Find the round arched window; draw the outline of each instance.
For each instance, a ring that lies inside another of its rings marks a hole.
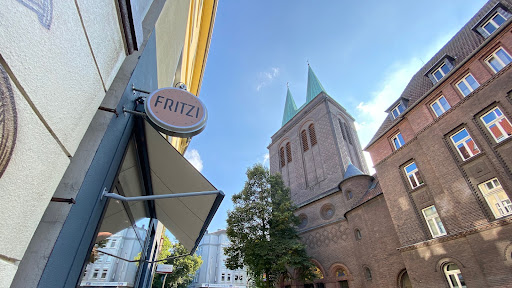
[[[338,268],[335,273],[336,277],[346,277],[347,275],[346,271],[342,268]]]
[[[444,273],[451,288],[464,287],[466,287],[466,285],[459,268],[455,263],[449,263],[444,266]]]
[[[300,222],[299,223],[298,228],[303,228],[307,226],[308,222],[308,217],[304,214],[300,214],[299,217]]]
[[[365,267],[365,277],[367,281],[372,280],[372,274],[370,269],[371,268]]]
[[[358,240],[362,239],[362,235],[360,230],[356,228],[354,232],[355,232],[355,236],[356,240]]]
[[[402,288],[412,288],[412,285],[410,279],[406,270],[404,270],[400,273],[399,280],[399,287]]]
[[[348,190],[347,192],[346,190],[346,196],[347,200],[351,200],[353,198],[353,194],[352,191]]]
[[[323,205],[321,209],[321,217],[325,220],[331,219],[334,215],[335,213],[335,209],[333,205],[329,203],[324,205]]]

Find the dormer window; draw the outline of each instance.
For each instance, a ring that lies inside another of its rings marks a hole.
[[[449,55],[446,54],[438,60],[424,75],[428,77],[432,82],[434,85],[437,83],[454,68],[454,64],[453,64],[455,59]]]
[[[405,109],[403,104],[401,103],[400,103],[394,107],[391,112],[393,116],[393,119],[396,119]]]
[[[432,73],[435,78],[438,81],[442,79],[445,75],[449,73],[450,69],[446,64],[442,64],[441,66]]]
[[[506,20],[499,12],[496,12],[493,17],[486,22],[482,27],[487,33],[491,34],[499,28]]]
[[[473,26],[472,30],[481,34],[484,38],[488,38],[491,35],[511,17],[512,15],[502,3],[497,3],[492,9]]]

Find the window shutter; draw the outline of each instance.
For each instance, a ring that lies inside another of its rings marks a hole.
[[[317,140],[315,131],[314,124],[310,124],[308,128],[309,132],[310,139],[311,143],[311,146],[313,146],[317,144]]]
[[[302,142],[302,147],[304,152],[308,150],[309,150],[308,142],[307,137],[306,130],[302,130],[301,134]]]
[[[287,161],[288,163],[292,161],[291,148],[289,141],[287,144],[286,142],[286,149]]]

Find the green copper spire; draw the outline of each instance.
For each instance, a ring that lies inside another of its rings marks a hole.
[[[285,105],[283,118],[282,125],[283,126],[292,118],[294,117],[297,112],[297,108],[294,100],[290,91],[289,87],[287,87],[287,93]]]
[[[308,103],[314,98],[321,92],[327,93],[321,84],[311,68],[308,63],[308,79],[307,88],[306,103]]]

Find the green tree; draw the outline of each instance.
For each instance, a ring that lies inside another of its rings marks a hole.
[[[186,288],[191,283],[196,272],[200,267],[203,262],[200,256],[194,253],[194,255],[190,255],[186,248],[181,243],[177,242],[175,243],[171,243],[170,255],[167,257],[174,257],[183,255],[187,256],[168,259],[159,263],[173,265],[173,272],[166,277],[164,287],[169,287]],[[163,281],[165,275],[155,275],[152,285],[153,288],[161,288]]]
[[[228,212],[227,225],[227,234],[231,242],[230,246],[225,248],[226,260],[226,266],[230,269],[237,269],[247,267],[255,285],[259,287],[271,287],[275,285],[281,275],[286,275],[289,269],[300,271],[299,276],[302,281],[312,279],[311,271],[313,266],[305,251],[305,247],[300,241],[295,228],[299,222],[298,218],[293,212],[295,208],[291,202],[288,189],[284,184],[280,175],[270,175],[269,170],[258,163],[246,171],[247,180],[243,189],[240,193],[233,195],[234,210]]]
[[[188,255],[189,253],[185,247],[181,243],[177,242],[173,243],[167,236],[164,229],[162,233],[162,247],[158,256],[157,255],[157,260],[164,260],[157,263],[158,264],[164,264],[173,265],[173,272],[165,277],[165,286],[162,286],[164,277],[166,275],[160,274],[155,274],[152,285],[153,288],[171,287],[186,288],[191,282],[196,272],[203,262],[200,256],[195,255]],[[135,258],[135,260],[140,259],[140,252]],[[180,257],[185,254],[187,256]]]

